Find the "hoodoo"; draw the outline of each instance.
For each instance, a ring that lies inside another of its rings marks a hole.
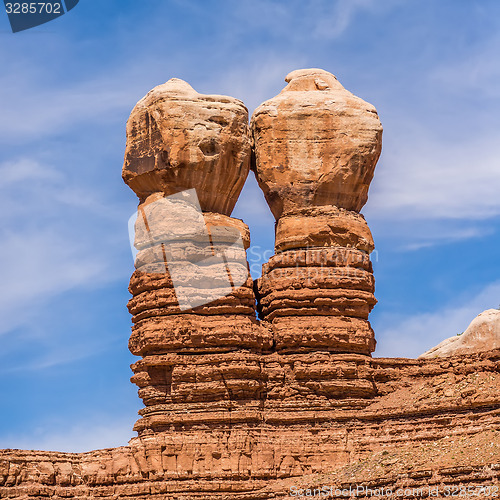
[[[368,190],[381,149],[382,128],[375,108],[346,90],[332,74],[318,68],[292,71],[286,78],[288,85],[275,97],[265,102],[256,109],[252,118],[252,130],[255,144],[256,176],[276,221],[276,254],[264,267],[258,286],[261,317],[270,323],[278,350],[291,352],[318,349],[330,351],[369,354],[375,349],[374,334],[367,317],[375,304],[373,275],[369,255],[374,248],[373,238],[364,218],[359,212],[367,200]]]
[[[351,490],[357,498],[498,497],[500,470],[500,357],[497,310],[479,316],[458,340],[447,341],[420,359],[372,358],[376,338],[367,318],[376,301],[370,253],[375,243],[361,212],[381,149],[382,128],[375,108],[346,90],[331,73],[314,68],[290,72],[284,91],[255,109],[249,129],[247,109],[232,97],[199,94],[184,81],[173,79],[151,91],[137,104],[129,118],[123,178],[140,199],[134,225],[135,269],[130,281],[132,326],[129,348],[140,359],[131,366],[144,406],[128,446],[79,454],[14,450],[0,450],[0,498],[24,500],[46,498],[150,500],[261,500],[296,497],[346,498]],[[245,253],[251,242],[247,225],[231,215],[251,165],[276,221],[275,253],[263,267],[262,277],[252,283]]]
[[[128,306],[133,318],[133,331],[129,344],[132,353],[143,358],[133,365],[133,382],[139,386],[139,394],[146,406],[135,428],[139,435],[180,425],[202,424],[216,412],[234,410],[226,401],[259,400],[264,384],[254,352],[260,352],[271,345],[269,334],[257,325],[254,294],[245,252],[251,242],[248,227],[241,221],[230,216],[249,171],[251,153],[247,111],[242,102],[230,97],[198,94],[188,83],[173,79],[154,89],[136,105],[127,123],[127,143],[123,173],[124,180],[138,195],[140,202],[135,226],[136,268],[130,282],[131,299]],[[245,358],[235,351],[247,353]]]

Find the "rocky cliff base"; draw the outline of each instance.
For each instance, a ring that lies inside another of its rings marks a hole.
[[[45,498],[202,499],[206,498],[263,499],[296,496],[326,487],[341,489],[358,489],[357,498],[372,497],[368,489],[417,489],[439,491],[440,498],[468,488],[482,498],[493,498],[500,481],[500,349],[484,353],[449,357],[445,359],[369,359],[365,371],[377,394],[372,398],[347,398],[334,401],[323,396],[303,398],[299,395],[276,401],[267,399],[264,392],[259,406],[248,407],[243,403],[227,402],[231,407],[219,412],[207,406],[203,423],[198,418],[155,434],[132,439],[129,446],[80,454],[10,450],[0,451],[0,498]]]

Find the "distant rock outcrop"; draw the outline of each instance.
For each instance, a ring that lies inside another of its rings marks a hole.
[[[488,309],[477,316],[462,334],[446,339],[420,356],[419,358],[424,358],[443,357],[489,351],[491,350],[500,349],[500,310],[496,309]]]

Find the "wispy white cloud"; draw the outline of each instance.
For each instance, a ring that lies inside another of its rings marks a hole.
[[[405,357],[414,358],[438,344],[445,339],[463,332],[474,318],[486,309],[499,307],[500,299],[500,280],[490,284],[474,296],[466,293],[457,298],[455,302],[432,312],[419,314],[411,316],[402,315],[383,315],[378,318],[375,328],[377,342],[376,357]]]
[[[93,414],[79,421],[70,420],[60,421],[50,420],[17,434],[13,433],[0,437],[0,449],[16,449],[39,450],[79,453],[100,449],[122,446],[126,446],[128,442],[135,434],[132,430],[136,415],[131,415],[127,417],[117,415]]]
[[[497,151],[500,135],[494,125],[500,108],[498,79],[500,75],[500,60],[497,55],[500,49],[500,40],[497,29],[492,37],[486,34],[466,44],[466,38],[461,37],[456,55],[441,59],[429,57],[426,63],[427,74],[406,82],[407,100],[401,100],[402,94],[395,95],[401,106],[399,110],[390,102],[382,103],[381,107],[389,118],[385,124],[383,153],[375,175],[366,211],[376,218],[433,220],[444,219],[480,220],[500,216],[500,205],[498,193],[500,189],[500,162]],[[471,230],[470,237],[475,236]]]
[[[386,0],[382,3],[375,0],[312,0],[305,2],[298,0],[290,0],[286,3],[274,0],[255,0],[251,2],[240,2],[231,6],[231,17],[232,25],[230,29],[232,40],[244,34],[263,33],[285,39],[290,43],[312,39],[319,42],[327,42],[340,38],[354,23],[358,15],[362,13],[375,14],[389,11],[399,4],[402,0]],[[191,2],[191,9],[195,8]]]
[[[64,62],[75,55],[70,52],[60,59],[54,58],[50,63],[33,58],[30,51],[23,45],[14,45],[10,51],[0,52],[0,63],[4,69],[0,77],[0,103],[2,103],[2,119],[0,123],[0,140],[8,144],[15,143],[30,144],[52,135],[64,135],[84,124],[116,124],[118,119],[124,131],[124,120],[135,104],[152,86],[162,83],[186,66],[178,53],[172,54],[168,65],[157,64],[164,51],[162,45],[155,46],[146,54],[142,53],[140,58],[131,49],[131,56],[127,65],[119,64],[119,56],[113,66],[102,64],[92,65],[92,71],[68,79]],[[47,52],[52,44],[65,46],[72,43],[67,39],[54,35],[43,39]],[[101,42],[94,39],[88,46],[89,50],[98,50]],[[59,47],[52,47],[55,53]]]
[[[279,93],[286,86],[285,78],[288,73],[307,64],[305,56],[298,54],[271,54],[265,50],[260,50],[256,53],[253,53],[250,61],[246,60],[238,61],[230,67],[224,69],[219,73],[213,74],[202,83],[202,90],[196,89],[201,92],[230,95],[243,100],[251,115],[255,108],[265,101]]]
[[[372,0],[338,0],[335,2],[320,3],[322,12],[316,13],[314,17],[316,24],[313,32],[316,37],[324,39],[334,39],[340,37],[349,27],[358,13],[365,11],[373,11],[377,4]],[[377,6],[380,8],[380,1]]]
[[[440,227],[433,230],[427,231],[425,235],[411,234],[407,232],[406,237],[402,239],[407,241],[398,248],[407,251],[416,251],[425,248],[429,248],[437,245],[454,243],[473,238],[479,238],[493,234],[494,230],[488,227],[468,227],[448,230],[444,227]]]
[[[4,333],[27,319],[26,309],[30,310],[40,300],[45,302],[54,295],[60,294],[79,286],[102,280],[106,275],[106,263],[88,248],[82,248],[78,243],[72,242],[71,238],[50,230],[39,230],[41,231],[3,234],[2,246],[0,248],[0,260],[2,264],[2,286],[9,291],[1,301],[0,308],[2,319],[0,333]]]
[[[444,245],[460,244],[470,239],[478,239],[492,237],[498,232],[497,222],[499,219],[472,220],[452,219],[405,219],[401,218],[383,219],[369,216],[367,220],[374,235],[376,243],[383,241],[385,245],[390,244],[392,250],[400,252],[416,251]]]
[[[108,210],[95,192],[92,196],[85,195],[85,190],[71,186],[64,174],[54,167],[28,158],[22,158],[0,164],[0,175],[4,182],[0,186],[0,210],[8,216],[3,218],[0,230],[2,241],[0,248],[0,261],[2,265],[2,288],[9,291],[3,294],[0,303],[0,314],[2,318],[0,334],[4,334],[22,325],[28,325],[42,308],[59,295],[76,288],[102,285],[117,278],[117,271],[113,264],[113,256],[104,250],[109,248],[109,240],[115,237],[107,232],[115,223],[115,210]]]
[[[391,144],[398,140],[398,146],[391,147],[385,153],[376,173],[366,211],[371,216],[380,218],[401,219],[483,219],[500,215],[500,205],[498,193],[500,188],[500,166],[496,148],[500,137],[490,132],[486,136],[484,131],[477,131],[468,142],[454,143],[440,142],[432,137],[430,129],[426,134],[415,134],[409,137],[401,134],[391,140]]]
[[[493,37],[487,37],[468,49],[467,53],[458,60],[450,63],[442,63],[430,73],[429,80],[433,85],[445,87],[454,97],[461,95],[470,98],[481,98],[491,100],[500,97],[500,89],[498,83],[500,76],[500,61],[498,57],[500,50],[500,37],[497,32]]]
[[[112,118],[114,113],[128,109],[134,98],[134,91],[129,87],[117,88],[110,78],[83,82],[69,86],[59,87],[52,84],[47,84],[39,88],[36,93],[31,91],[29,84],[31,78],[23,78],[18,74],[6,74],[0,80],[0,102],[2,102],[2,120],[0,124],[0,134],[4,140],[25,141],[34,137],[38,138],[63,131],[78,124],[97,120],[101,123]],[[14,87],[8,80],[13,80],[17,83]],[[22,111],[19,107],[19,102],[23,103]],[[29,110],[29,117],[25,114]]]
[[[61,180],[61,174],[54,168],[47,166],[43,166],[38,162],[30,158],[20,158],[14,161],[8,161],[0,165],[0,177],[2,181],[0,189],[4,190],[9,188],[10,186],[20,182],[31,182],[36,180],[51,181],[56,181]]]

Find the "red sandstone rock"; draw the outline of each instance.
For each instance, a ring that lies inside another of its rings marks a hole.
[[[374,242],[369,228],[363,216],[355,212],[344,210],[334,206],[326,205],[321,207],[309,208],[304,208],[295,212],[290,212],[280,217],[277,223],[275,249],[279,252],[301,248],[316,247],[327,247],[338,246],[357,249],[370,254],[374,249]]]
[[[331,73],[320,69],[304,69],[291,72],[285,79],[288,84],[278,95],[259,106],[253,114],[251,126],[253,130],[257,168],[256,176],[276,219],[292,211],[332,205],[339,208],[359,212],[367,200],[368,190],[381,149],[382,128],[374,107],[346,90]]]
[[[136,266],[129,288],[133,296],[128,305],[134,324],[129,344],[131,352],[144,358],[132,366],[135,374],[132,379],[139,387],[139,395],[146,405],[135,428],[140,435],[167,430],[173,423],[190,425],[200,419],[193,418],[199,405],[224,401],[260,401],[263,384],[260,366],[249,353],[269,350],[272,345],[271,333],[257,323],[253,285],[249,275],[245,250],[251,244],[248,228],[242,221],[229,217],[249,171],[250,147],[246,109],[241,102],[230,97],[200,95],[184,82],[174,79],[151,91],[133,110],[127,125],[127,144],[123,176],[140,200],[135,228]],[[174,418],[174,405],[183,405],[181,413]],[[217,362],[203,365],[204,355]],[[236,359],[234,352],[247,351]]]
[[[124,180],[142,200],[153,193],[162,192],[166,195],[196,187],[202,210],[230,215],[248,174],[250,158],[250,142],[247,123],[248,113],[242,102],[231,97],[199,94],[187,82],[174,78],[164,84],[154,88],[134,107],[127,124],[127,143],[123,173]]]
[[[251,124],[255,146],[255,173],[270,207],[277,220],[275,250],[282,260],[289,260],[293,263],[281,269],[275,257],[272,271],[264,265],[262,277],[257,284],[260,317],[272,330],[277,351],[294,352],[313,349],[370,354],[375,348],[374,335],[367,318],[375,304],[373,276],[369,267],[360,270],[354,262],[342,262],[340,257],[351,252],[369,261],[368,255],[374,248],[373,238],[364,217],[358,213],[366,201],[368,189],[381,148],[381,127],[375,108],[345,90],[333,75],[321,69],[296,70],[286,77],[288,84],[279,95],[265,102],[254,111]],[[331,252],[338,252],[339,257],[331,261]],[[296,251],[304,252],[304,258]]]
[[[146,414],[162,431],[132,439],[129,446],[80,454],[13,450],[0,451],[0,498],[24,499],[59,498],[149,499],[162,500],[205,498],[248,499],[289,498],[290,486],[334,485],[404,488],[425,488],[429,486],[469,488],[474,491],[498,486],[500,481],[500,354],[499,350],[442,359],[374,359],[364,356],[315,353],[288,356],[234,354],[232,362],[226,363],[221,355],[194,357],[171,354],[164,356],[156,366],[178,366],[172,395],[156,394],[157,413]],[[233,399],[229,398],[223,383],[210,385],[211,400],[197,402],[191,398],[203,393],[195,386],[214,379],[211,370],[220,374],[218,380],[238,380],[244,372],[249,374],[246,387],[228,384],[239,391]],[[261,392],[259,405],[240,398],[245,391]],[[361,392],[369,384],[374,391],[369,398]],[[348,388],[361,394],[356,398],[345,392]],[[151,370],[148,360],[137,362]],[[478,498],[495,498],[485,493]]]
[[[213,499],[266,500],[270,498],[290,498],[290,492],[302,488],[314,491],[321,486],[365,488],[356,498],[380,498],[365,489],[421,489],[425,493],[408,493],[409,498],[432,496],[428,488],[439,489],[438,497],[495,498],[500,480],[500,350],[494,350],[493,322],[476,319],[461,346],[444,359],[373,359],[374,337],[367,317],[374,304],[374,281],[369,253],[374,248],[370,231],[360,213],[380,148],[380,125],[373,107],[344,90],[333,76],[318,69],[290,73],[290,83],[276,107],[264,105],[253,121],[257,143],[257,172],[277,219],[276,254],[265,264],[257,288],[261,321],[255,319],[255,298],[244,254],[250,243],[247,225],[229,216],[246,174],[247,142],[243,105],[232,98],[197,95],[186,83],[174,80],[152,91],[135,109],[129,121],[124,178],[140,197],[139,218],[136,224],[137,268],[131,278],[129,308],[134,320],[129,350],[142,358],[132,365],[133,380],[145,405],[134,429],[140,434],[123,447],[79,454],[12,450],[0,450],[0,498],[23,499],[93,498],[134,500]],[[198,307],[180,309],[179,289],[188,288]],[[244,279],[227,294],[226,274]],[[200,211],[187,189],[199,192]],[[291,166],[288,178],[284,166]]]

